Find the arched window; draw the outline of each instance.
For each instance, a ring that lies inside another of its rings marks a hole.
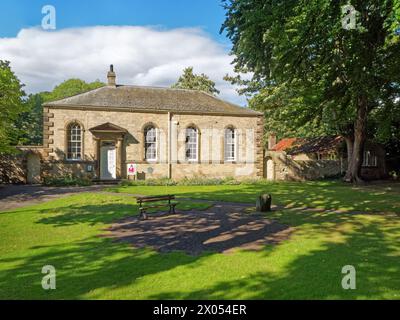
[[[156,128],[153,126],[149,126],[147,127],[146,127],[144,132],[145,136],[145,159],[148,161],[155,161],[157,158],[157,139]]]
[[[186,130],[186,160],[191,161],[197,161],[198,159],[198,131],[196,128],[192,127],[188,127]]]
[[[236,132],[234,128],[226,128],[225,131],[225,136],[224,143],[225,141],[224,150],[224,155],[225,161],[236,161]]]
[[[82,158],[82,128],[80,124],[74,122],[69,125],[67,129],[67,159],[70,160],[81,160]]]

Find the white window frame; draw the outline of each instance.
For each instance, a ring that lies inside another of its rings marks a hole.
[[[236,162],[237,160],[237,131],[235,128],[229,127],[225,129],[224,134],[224,161],[227,162]],[[228,145],[227,135],[228,131],[231,132],[233,132],[234,137],[233,138],[233,142],[229,143],[230,146],[233,146],[233,157],[231,157],[227,155]]]
[[[197,128],[193,126],[190,126],[186,128],[185,133],[185,157],[186,161],[191,162],[197,162],[199,157],[199,132]],[[189,158],[187,155],[188,150],[190,147],[190,145],[193,145],[194,143],[195,157],[196,158]],[[189,140],[190,136],[188,134],[189,130],[193,130],[195,133],[195,142],[190,142]]]
[[[156,162],[158,158],[158,132],[156,127],[151,125],[150,125],[146,127],[144,131],[144,155],[145,161],[152,162]],[[154,143],[154,158],[148,158],[147,155],[148,145],[153,145]],[[148,142],[147,139],[147,134],[149,130],[154,130],[154,137],[155,141],[151,142]]]
[[[68,161],[82,161],[83,155],[83,127],[79,123],[75,122],[68,124],[67,131],[67,149],[66,151],[67,157],[66,157]],[[79,139],[75,138],[75,139],[72,138],[78,136],[79,136]],[[80,145],[78,150],[77,144],[79,143]],[[78,158],[77,154],[81,155]],[[79,133],[78,134],[77,129],[79,129]],[[74,149],[76,151],[71,151]]]
[[[377,155],[375,155],[372,151],[368,150],[367,150],[363,152],[363,161],[362,166],[365,167],[377,167],[378,163]]]

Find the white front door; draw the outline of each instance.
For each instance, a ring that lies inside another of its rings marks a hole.
[[[105,145],[101,147],[100,172],[100,179],[103,180],[111,180],[116,179],[116,149],[115,145]]]

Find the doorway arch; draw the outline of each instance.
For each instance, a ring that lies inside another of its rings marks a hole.
[[[41,182],[41,159],[39,154],[30,152],[32,153],[27,153],[27,183],[30,184],[37,184]]]
[[[267,180],[272,181],[276,180],[275,179],[275,164],[272,158],[267,158],[266,164],[266,168],[265,173],[266,171],[266,176]]]

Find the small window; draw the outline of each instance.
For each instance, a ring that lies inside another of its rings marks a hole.
[[[377,156],[370,151],[364,151],[363,158],[363,162],[362,166],[365,167],[376,167],[377,165]]]
[[[145,160],[150,161],[155,161],[157,158],[157,139],[156,128],[152,126],[150,126],[145,129]]]
[[[68,126],[67,133],[67,159],[70,160],[81,160],[82,158],[82,129],[80,125],[76,123],[73,123]]]
[[[197,161],[198,159],[198,131],[195,127],[190,127],[186,129],[186,160],[191,161]]]
[[[336,153],[331,153],[330,158],[332,160],[338,160],[338,154]]]
[[[227,128],[225,131],[225,140],[224,153],[225,161],[236,161],[236,133],[234,129],[232,128]]]

